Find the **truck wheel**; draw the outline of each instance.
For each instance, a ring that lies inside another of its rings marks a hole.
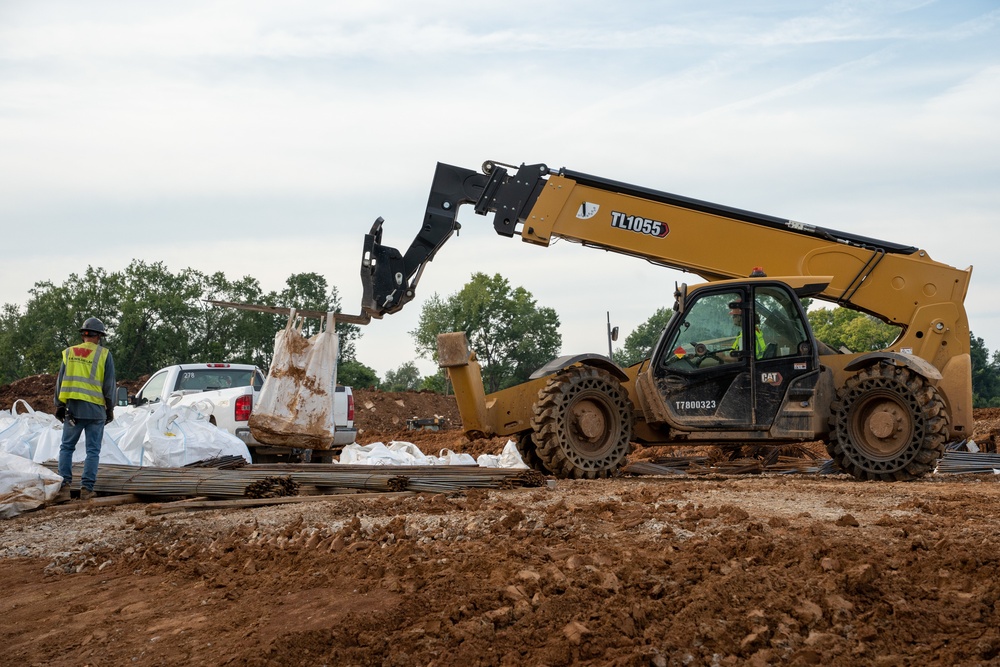
[[[862,480],[905,481],[914,479],[932,471],[943,453],[949,424],[943,401],[935,388],[924,378],[907,369],[882,364],[865,369],[850,377],[833,404],[831,418],[832,433],[827,448],[832,458],[842,470]]]
[[[536,446],[533,439],[533,431],[528,431],[519,434],[516,445],[519,453],[522,459],[530,468],[547,475],[552,474],[538,455]]]
[[[631,449],[633,407],[626,391],[618,381],[606,371],[592,367],[574,366],[554,375],[539,393],[539,401],[535,404],[532,425],[537,454],[545,467],[558,477],[591,479],[610,476],[622,465]]]

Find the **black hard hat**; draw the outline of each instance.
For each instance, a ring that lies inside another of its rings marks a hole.
[[[102,336],[106,335],[106,330],[102,321],[94,317],[89,317],[78,330],[82,333],[85,332],[90,332],[98,334]]]

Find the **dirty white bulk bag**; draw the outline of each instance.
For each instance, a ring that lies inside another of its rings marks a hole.
[[[341,452],[339,463],[343,464],[396,466],[415,465],[414,456],[401,448],[392,449],[379,441],[368,445],[351,444],[344,447]]]
[[[116,443],[120,449],[133,465],[140,466],[152,466],[152,453],[146,453],[148,424],[165,414],[169,410],[169,406],[161,402],[157,402],[129,408],[124,412],[113,422],[119,426],[113,433]]]
[[[514,469],[528,469],[529,467],[522,459],[513,440],[508,440],[500,455],[481,454],[476,460],[480,467]]]
[[[5,412],[0,421],[0,450],[30,459],[33,455],[40,435],[45,431],[61,425],[53,415],[35,411],[24,399],[18,399],[13,404],[9,414]],[[18,406],[23,406],[25,412],[18,414]]]
[[[435,464],[444,465],[478,465],[477,460],[467,453],[457,453],[449,449],[442,449],[436,459],[431,458]]]
[[[63,424],[56,422],[53,426],[42,431],[37,440],[34,453],[31,460],[37,463],[42,463],[48,461],[58,461],[61,445],[63,429]],[[119,448],[117,444],[109,433],[110,425],[106,425],[102,441],[102,446],[99,458],[100,464],[131,465],[132,463]],[[82,432],[76,446],[72,459],[73,463],[80,463],[84,461],[86,456],[86,435]]]
[[[143,464],[158,467],[181,467],[200,461],[232,455],[241,456],[250,464],[251,460],[249,451],[244,442],[234,435],[210,423],[195,406],[176,406],[153,414],[146,422],[146,437],[143,450]]]
[[[296,317],[292,308],[285,329],[276,333],[273,360],[248,424],[253,437],[261,443],[279,446],[324,450],[332,448],[334,434],[333,399],[339,343],[334,324],[334,313],[328,313],[324,331],[308,339],[301,334],[302,319]]]
[[[62,476],[25,458],[5,452],[0,452],[0,518],[11,518],[23,512],[39,507],[47,500],[53,499],[61,488]]]

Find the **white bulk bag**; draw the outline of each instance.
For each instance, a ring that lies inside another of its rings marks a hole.
[[[245,443],[237,437],[207,421],[202,413],[193,406],[176,406],[153,414],[146,422],[146,436],[143,452],[143,464],[158,467],[181,467],[200,461],[232,455],[242,456],[249,464],[252,459]]]
[[[53,415],[35,411],[24,399],[17,399],[12,406],[9,416],[5,413],[0,424],[0,451],[11,453],[25,458],[32,459],[39,436],[46,430],[60,426],[58,421]],[[25,412],[19,415],[17,411],[19,405],[24,406]]]
[[[248,424],[254,438],[261,443],[280,446],[324,450],[332,448],[334,434],[333,401],[339,343],[334,324],[334,313],[327,313],[325,330],[307,340],[301,333],[302,319],[296,317],[293,308],[284,329],[276,334],[273,361]]]
[[[61,445],[63,430],[63,424],[56,422],[53,426],[42,431],[38,437],[33,455],[30,459],[38,464],[48,461],[58,461]],[[109,425],[106,424],[98,463],[121,465],[133,465],[132,461],[120,450],[116,442],[109,434]],[[78,439],[72,459],[74,463],[84,462],[86,455],[86,436],[84,431]]]
[[[476,460],[481,467],[515,469],[528,469],[529,467],[522,459],[514,441],[509,439],[500,455],[481,454]]]
[[[25,458],[5,452],[0,452],[0,518],[11,518],[23,512],[40,507],[45,501],[54,499],[62,484],[62,477],[56,473]]]

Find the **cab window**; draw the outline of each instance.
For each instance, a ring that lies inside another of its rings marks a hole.
[[[757,324],[767,344],[766,358],[774,358],[800,355],[800,345],[807,342],[809,338],[797,304],[787,290],[772,286],[766,286],[755,289],[755,308]]]
[[[678,371],[682,371],[737,361],[738,357],[730,353],[738,346],[741,327],[739,306],[743,295],[738,291],[727,291],[703,296],[689,306],[677,328],[666,346],[662,348],[660,367]]]
[[[167,371],[161,371],[150,378],[144,386],[136,396],[136,404],[139,405],[146,403],[159,401],[167,376]]]

